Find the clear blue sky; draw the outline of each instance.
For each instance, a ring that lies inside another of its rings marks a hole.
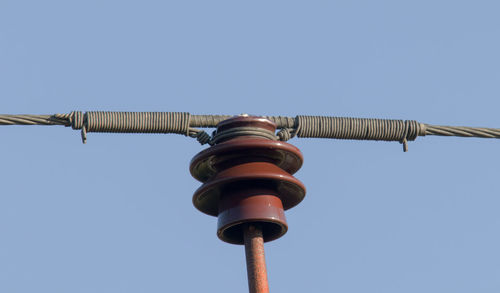
[[[409,119],[432,124],[500,127],[500,3],[496,1],[43,1],[1,0],[0,5],[0,113],[21,114],[67,113],[74,110],[155,111],[188,111],[194,114],[232,114],[293,115],[302,114]],[[188,173],[189,160],[202,149],[193,139],[172,135],[89,134],[87,146],[81,144],[78,132],[62,127],[0,127],[0,292],[18,293],[45,292],[105,293],[150,292],[247,292],[243,247],[220,242],[215,235],[216,219],[200,213],[190,204],[193,191],[200,185]],[[398,143],[297,139],[289,141],[302,149],[306,162],[296,176],[309,188],[304,202],[288,212],[289,232],[282,238],[266,245],[271,292],[416,292],[500,292],[500,235],[499,140],[423,137],[410,144],[406,154]]]

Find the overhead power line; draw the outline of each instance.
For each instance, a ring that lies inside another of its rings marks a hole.
[[[323,116],[310,116],[300,115],[295,117],[273,116],[262,116],[275,123],[279,130],[276,134],[276,139],[285,141],[294,137],[309,138],[325,138],[362,140],[395,141],[404,144],[404,150],[407,151],[407,141],[414,141],[417,137],[429,135],[467,137],[492,138],[500,138],[500,129],[492,128],[448,126],[439,126],[422,123],[412,120],[379,119]],[[197,128],[215,128],[218,123],[233,116],[230,115],[195,115],[185,112],[122,112],[96,111],[86,112],[74,111],[67,114],[39,115],[0,115],[0,125],[61,125],[82,131],[82,141],[86,142],[88,132],[133,133],[175,133],[195,138],[202,144],[213,144],[216,133],[210,135],[206,132]]]

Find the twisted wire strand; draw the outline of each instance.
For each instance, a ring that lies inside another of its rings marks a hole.
[[[220,122],[234,116],[230,115],[191,115],[191,126],[196,127],[201,127],[210,128],[215,127]],[[278,128],[291,128],[296,126],[296,117],[272,116],[261,116],[270,120],[276,124]]]
[[[467,137],[493,138],[500,138],[500,129],[488,128],[461,127],[453,126],[440,126],[430,125],[426,124],[426,134],[429,135],[450,136]]]
[[[209,128],[215,127],[218,123],[222,121],[232,117],[231,115],[191,115],[191,123],[190,125],[194,127]]]
[[[473,127],[441,126],[420,123],[414,120],[401,120],[316,116],[306,116],[300,115],[296,117],[272,116],[262,116],[276,123],[279,130],[275,138],[285,141],[294,137],[313,138],[396,141],[403,143],[406,149],[406,141],[413,141],[419,136],[431,135],[448,136],[490,138],[500,138],[500,129]],[[218,123],[231,117],[230,115],[192,115],[186,112],[120,112],[98,111],[85,112],[76,111],[66,114],[42,115],[0,115],[0,125],[61,125],[82,131],[82,138],[85,142],[87,132],[149,133],[172,133],[181,134],[195,138],[202,144],[213,143],[213,138],[204,131],[194,127],[207,128],[216,127]]]
[[[55,115],[0,115],[0,125],[64,125],[68,125],[68,120],[65,119]]]

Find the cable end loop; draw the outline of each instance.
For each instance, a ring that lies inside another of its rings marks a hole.
[[[86,126],[83,126],[81,131],[81,135],[82,143],[85,144],[86,144],[87,140],[87,135]]]
[[[408,150],[408,146],[407,139],[405,138],[399,143],[403,144],[403,152],[407,152]]]

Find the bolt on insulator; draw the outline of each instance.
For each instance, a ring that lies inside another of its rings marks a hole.
[[[190,170],[192,176],[204,184],[194,192],[193,205],[204,213],[218,217],[217,236],[223,241],[234,244],[245,244],[250,292],[268,292],[264,257],[263,242],[271,241],[284,235],[288,229],[284,211],[300,203],[305,195],[305,187],[299,180],[292,176],[302,165],[303,159],[301,152],[294,146],[276,139],[276,124],[264,118],[251,116],[237,116],[219,123],[214,139],[215,145],[197,154],[191,161]]]

